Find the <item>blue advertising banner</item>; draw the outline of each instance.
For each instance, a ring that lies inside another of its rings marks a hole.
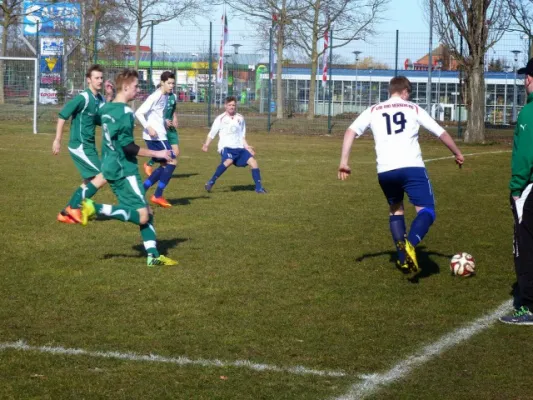
[[[51,56],[40,56],[40,72],[43,74],[47,74],[56,73],[60,74],[62,71],[62,56],[55,56],[49,55]]]
[[[24,35],[29,36],[35,36],[37,33],[37,22],[39,26],[39,34],[41,37],[52,36],[80,36],[81,18],[81,8],[79,4],[65,3],[50,3],[43,1],[24,1],[24,18],[23,22],[24,26]]]

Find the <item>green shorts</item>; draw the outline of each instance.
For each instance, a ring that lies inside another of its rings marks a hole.
[[[117,180],[109,181],[108,182],[120,205],[135,209],[147,207],[147,204],[145,198],[145,191],[139,174],[136,174],[122,178]]]
[[[77,148],[68,148],[69,152],[74,163],[80,174],[83,179],[88,179],[93,177],[97,175],[101,172],[101,165],[99,157],[97,152],[95,148],[87,147],[81,145]]]
[[[177,130],[173,130],[167,130],[167,139],[170,145],[179,145],[179,136]]]

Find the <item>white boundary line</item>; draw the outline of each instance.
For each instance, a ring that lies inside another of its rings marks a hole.
[[[374,394],[384,387],[400,380],[409,375],[414,369],[419,367],[445,351],[467,340],[491,326],[496,322],[498,318],[506,314],[512,307],[512,300],[504,302],[494,311],[481,317],[461,328],[455,330],[443,336],[435,342],[422,348],[418,351],[398,363],[386,372],[367,375],[363,375],[363,382],[352,385],[347,393],[334,400],[360,400],[365,398]]]
[[[484,152],[463,154],[463,156],[472,156],[488,154],[510,153],[513,151],[511,150],[500,150],[498,151]],[[442,157],[430,159],[425,159],[424,162],[429,162],[442,160],[449,159],[453,159],[456,157],[454,156],[444,156],[446,157]]]
[[[342,371],[322,370],[310,369],[303,366],[283,367],[267,364],[254,363],[247,360],[225,361],[215,359],[211,360],[207,359],[191,359],[185,356],[171,357],[167,357],[155,354],[144,355],[130,352],[104,351],[92,351],[83,349],[67,348],[60,346],[33,346],[26,344],[24,341],[20,340],[15,342],[8,342],[0,343],[0,351],[11,350],[45,353],[56,355],[83,356],[141,362],[149,362],[171,364],[179,366],[184,366],[191,365],[196,366],[225,368],[230,367],[236,367],[245,368],[260,372],[282,372],[299,375],[310,375],[330,377],[345,377],[349,375]]]

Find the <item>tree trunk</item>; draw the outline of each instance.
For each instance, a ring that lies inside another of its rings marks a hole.
[[[474,60],[473,65],[467,65],[466,68],[467,79],[468,85],[466,89],[469,102],[467,128],[465,134],[465,143],[483,143],[485,140],[485,123],[484,119],[485,111],[485,85],[482,61]]]

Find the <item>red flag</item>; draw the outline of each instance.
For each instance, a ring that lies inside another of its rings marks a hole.
[[[323,69],[322,80],[324,84],[327,82],[328,68],[328,56],[327,52],[329,44],[329,29],[326,29],[325,33],[324,34],[324,42],[323,63]]]
[[[223,25],[219,53],[219,58],[217,72],[217,83],[221,83],[223,81],[224,59],[224,52],[225,44],[227,43],[229,35],[226,12],[221,17]]]

